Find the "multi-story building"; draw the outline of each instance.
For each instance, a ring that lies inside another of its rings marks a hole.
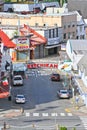
[[[85,39],[86,37],[86,27],[85,29],[86,25],[85,27],[85,22],[82,16],[76,11],[77,15],[77,39]]]
[[[69,38],[76,39],[76,35],[77,23],[77,16],[76,12],[69,12],[67,13],[63,13],[49,14],[45,14],[29,15],[21,15],[15,14],[11,13],[13,14],[8,13],[10,14],[1,13],[0,16],[0,21],[1,25],[11,26],[18,25],[19,25],[19,24],[23,26],[23,24],[26,24],[30,26],[41,26],[42,28],[45,27],[45,28],[50,27],[56,26],[64,28],[63,29],[63,38],[65,43]]]

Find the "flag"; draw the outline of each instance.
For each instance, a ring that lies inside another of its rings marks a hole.
[[[5,78],[2,80],[2,84],[5,86],[9,85],[8,84],[8,82],[7,78]]]

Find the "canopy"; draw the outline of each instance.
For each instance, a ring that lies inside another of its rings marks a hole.
[[[9,48],[15,48],[16,46],[16,44],[10,40],[10,39],[0,28],[0,36],[2,43],[3,41],[4,46],[8,47]]]
[[[34,34],[30,37],[30,41],[31,45],[35,45],[46,44],[47,40],[46,38],[37,32],[35,30],[24,24],[24,27],[19,29],[21,30],[20,31],[23,37],[24,35],[26,38],[27,33],[32,34]]]

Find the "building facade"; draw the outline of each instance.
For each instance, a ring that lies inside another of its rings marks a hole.
[[[77,23],[77,16],[76,12],[68,12],[70,13],[54,14],[47,14],[43,15],[45,14],[29,15],[21,15],[10,13],[8,14],[4,13],[0,14],[1,18],[0,16],[0,21],[1,25],[12,26],[18,25],[19,27],[19,25],[24,26],[22,25],[26,24],[30,26],[41,26],[42,28],[45,27],[45,28],[50,27],[56,26],[64,28],[63,29],[63,42],[66,42],[69,38],[76,39],[76,35]]]

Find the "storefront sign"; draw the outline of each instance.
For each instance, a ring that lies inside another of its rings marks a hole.
[[[39,67],[44,68],[58,68],[58,64],[46,63],[36,63],[34,64],[28,64],[27,67],[28,69],[37,68],[41,68]]]

